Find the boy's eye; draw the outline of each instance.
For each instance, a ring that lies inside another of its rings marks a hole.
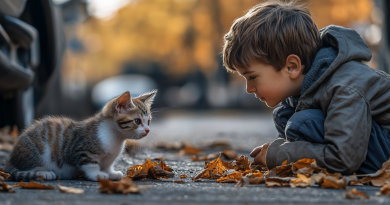
[[[249,80],[253,80],[257,77],[254,76],[251,76],[250,75]]]
[[[136,120],[135,118],[135,122],[137,125],[141,124],[141,121],[138,117]]]

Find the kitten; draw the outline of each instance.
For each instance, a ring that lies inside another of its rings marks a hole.
[[[150,108],[157,91],[153,91],[134,98],[131,97],[130,92],[126,92],[110,101],[103,107],[101,111],[94,116],[80,122],[77,122],[67,118],[51,117],[47,117],[35,122],[22,133],[11,154],[8,160],[5,171],[11,174],[11,180],[20,181],[27,181],[40,179],[49,180],[53,180],[57,178],[64,179],[75,179],[83,173],[89,180],[96,181],[100,179],[120,180],[123,176],[122,172],[113,170],[113,163],[123,151],[126,139],[140,139],[146,136],[150,130],[149,126],[151,118],[151,113]]]

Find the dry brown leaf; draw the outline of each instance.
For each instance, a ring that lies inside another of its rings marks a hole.
[[[218,158],[210,162],[206,162],[205,165],[204,170],[203,170],[196,175],[193,179],[194,181],[200,178],[206,178],[217,179],[221,177],[227,169],[238,169],[238,166],[231,163],[227,162],[221,160],[221,156],[218,157]]]
[[[242,175],[240,172],[234,172],[224,177],[217,179],[217,182],[228,183],[239,183],[237,182],[241,181]]]
[[[15,138],[15,139],[18,138],[19,134],[18,129],[16,125],[14,125],[12,131],[8,134],[11,136]]]
[[[364,184],[370,183],[374,186],[382,186],[387,183],[390,183],[390,157],[389,160],[388,160],[382,164],[382,168],[376,172],[372,174],[367,174],[364,178],[359,181]]]
[[[378,186],[378,187],[382,186],[388,182],[390,182],[390,170],[378,170],[380,171],[376,172],[376,175],[373,175],[365,177],[360,180],[361,183],[365,184],[370,183],[374,186]]]
[[[184,174],[180,175],[180,178],[186,178],[188,177]]]
[[[163,158],[161,157],[157,158],[153,158],[153,160],[159,161],[163,161]]]
[[[284,165],[288,165],[288,161],[286,160],[281,164]]]
[[[147,158],[145,163],[141,165],[137,165],[128,168],[128,172],[127,176],[128,176],[134,179],[147,178],[152,178],[159,179],[160,177],[167,178],[171,177],[175,174],[171,172],[174,171],[162,161],[160,161],[160,163],[156,162],[152,162],[148,159]]]
[[[237,158],[237,152],[234,150],[223,150],[222,155],[228,160],[233,160]]]
[[[322,173],[314,174],[312,175],[311,178],[316,184],[320,184],[322,182],[322,178],[327,176],[325,174],[321,172]]]
[[[294,176],[294,174],[291,169],[292,167],[292,165],[283,165],[275,167],[276,175],[279,177],[290,177]]]
[[[56,185],[58,186],[60,192],[64,193],[75,194],[83,194],[84,192],[84,190],[82,189],[71,187],[61,186],[60,184]]]
[[[174,142],[170,143],[160,143],[156,145],[156,148],[161,149],[177,150],[183,149],[185,147],[185,143],[181,142]]]
[[[18,187],[20,187],[26,189],[55,189],[55,186],[51,186],[39,183],[32,181],[28,182],[30,183],[19,182],[19,183],[13,186]]]
[[[290,185],[292,188],[299,187],[304,187],[313,186],[315,183],[315,181],[311,179],[312,178],[306,176],[302,174],[297,174],[297,178],[292,178],[290,181]]]
[[[214,153],[212,153],[208,155],[200,156],[195,155],[191,157],[191,160],[194,161],[202,161],[213,160],[219,157],[220,153],[216,152]]]
[[[187,182],[180,180],[175,180],[174,183],[185,184]]]
[[[357,191],[356,188],[352,188],[354,189],[348,190],[344,193],[344,197],[348,199],[353,199],[357,197],[367,199],[369,199],[369,196],[366,194],[362,192]]]
[[[15,193],[15,190],[13,190],[13,186],[7,184],[1,180],[0,181],[0,192],[2,192]]]
[[[343,189],[345,189],[347,184],[345,178],[339,179],[337,179],[336,177],[328,176],[327,176],[322,178],[322,182],[320,182],[320,187],[323,188]]]
[[[384,184],[381,188],[376,194],[377,195],[390,195],[390,189],[389,184]]]
[[[99,189],[101,193],[105,193],[109,194],[118,193],[126,194],[131,193],[139,193],[140,191],[137,185],[133,183],[133,180],[129,177],[125,177],[120,180],[121,181],[115,182],[114,182],[108,179],[100,180],[99,181],[100,187]]]
[[[232,166],[237,166],[237,170],[245,171],[247,170],[251,170],[250,167],[250,162],[248,158],[249,157],[247,157],[243,155],[239,156],[241,157],[237,157],[235,161],[233,161]]]
[[[276,186],[280,187],[285,186],[289,186],[290,184],[290,182],[291,178],[285,178],[275,177],[271,177],[266,179],[265,184],[268,187],[272,187]]]
[[[203,150],[199,148],[196,148],[188,145],[186,146],[181,150],[180,149],[179,155],[196,155],[204,152],[203,151]]]
[[[4,179],[8,179],[10,176],[11,175],[2,171],[0,171],[0,176],[4,178]]]

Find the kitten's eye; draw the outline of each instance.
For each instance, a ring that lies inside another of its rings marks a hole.
[[[254,76],[251,76],[250,75],[249,80],[253,80],[257,77]]]
[[[141,121],[138,117],[136,120],[135,118],[135,122],[137,125],[141,124]]]

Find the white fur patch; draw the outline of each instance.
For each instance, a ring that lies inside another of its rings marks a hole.
[[[68,164],[63,164],[61,168],[58,167],[56,162],[53,162],[51,159],[51,150],[49,145],[45,145],[45,150],[43,155],[42,156],[43,162],[44,160],[44,167],[54,172],[57,177],[57,178],[64,179],[71,179],[75,176],[76,172],[76,167],[72,166]]]
[[[117,132],[114,131],[114,127],[111,121],[106,120],[101,123],[98,128],[98,137],[101,143],[103,148],[107,154],[108,155],[104,157],[101,162],[102,168],[102,170],[109,171],[112,169],[112,166],[114,162],[122,152],[124,147],[124,140],[119,137]]]

